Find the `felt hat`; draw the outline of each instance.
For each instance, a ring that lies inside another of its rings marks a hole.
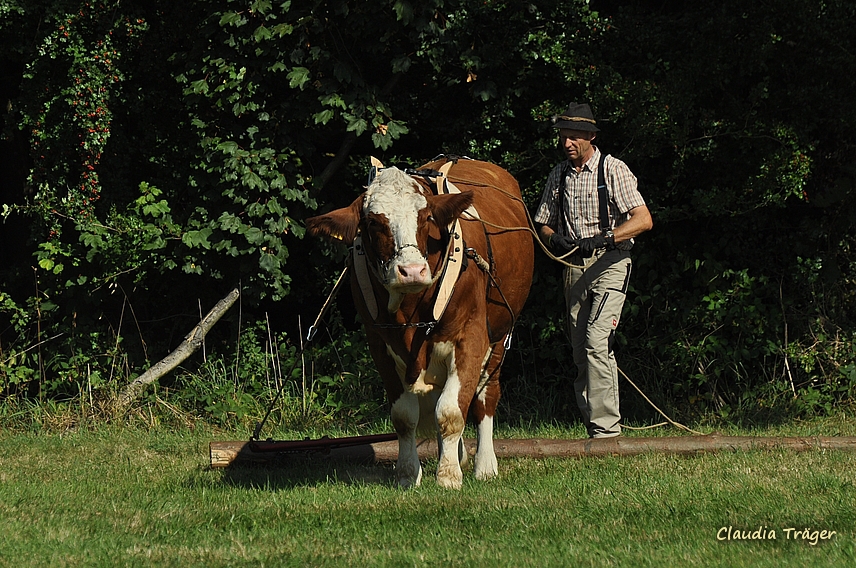
[[[572,102],[564,114],[555,116],[553,119],[554,123],[552,128],[559,129],[568,129],[572,130],[598,132],[599,128],[596,125],[596,121],[589,105],[584,103],[580,104]]]

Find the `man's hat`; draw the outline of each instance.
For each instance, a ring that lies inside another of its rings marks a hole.
[[[553,129],[566,129],[584,131],[598,132],[599,128],[596,125],[596,121],[592,112],[588,104],[580,104],[572,102],[565,113],[554,117]]]

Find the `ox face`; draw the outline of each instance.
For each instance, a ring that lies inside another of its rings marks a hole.
[[[433,224],[429,219],[428,200],[422,193],[418,184],[408,176],[396,168],[390,168],[381,171],[369,187],[364,197],[362,213],[362,232],[367,249],[374,257],[377,277],[390,293],[403,294],[420,292],[433,284],[433,275],[427,259],[427,247],[426,222]]]
[[[470,192],[448,195],[429,195],[409,176],[397,168],[389,168],[381,171],[369,187],[363,198],[361,213],[360,229],[367,253],[372,260],[376,276],[389,293],[389,303],[387,308],[390,313],[397,311],[405,294],[418,293],[433,285],[439,274],[434,271],[442,266],[441,258],[437,256],[437,263],[433,271],[428,257],[444,250],[448,225],[472,203],[473,196]]]
[[[423,291],[433,284],[437,276],[434,271],[442,265],[441,256],[435,256],[443,250],[448,236],[447,227],[472,203],[473,194],[469,192],[446,195],[431,195],[409,176],[397,168],[383,169],[374,179],[365,193],[349,206],[306,220],[308,233],[353,245],[356,235],[361,235],[369,264],[378,280],[389,293],[388,311],[392,313],[398,310],[405,295]],[[438,261],[434,268],[429,264],[429,256]]]

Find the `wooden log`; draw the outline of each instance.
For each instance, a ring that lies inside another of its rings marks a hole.
[[[520,439],[494,440],[497,458],[525,457],[532,458],[572,458],[639,455],[645,453],[657,453],[689,455],[720,451],[743,451],[759,449],[786,449],[795,451],[824,450],[856,451],[856,437],[774,437],[726,436],[713,434],[704,436],[685,436],[652,438],[628,437],[571,440],[549,439]],[[211,467],[219,468],[252,463],[262,464],[285,460],[290,456],[309,455],[325,460],[367,463],[392,463],[397,460],[398,448],[397,440],[353,446],[333,448],[325,451],[302,451],[290,453],[253,451],[248,441],[226,441],[209,443]],[[434,439],[420,441],[417,447],[420,460],[437,456],[437,443]],[[465,446],[470,457],[475,455],[476,439],[465,439]]]

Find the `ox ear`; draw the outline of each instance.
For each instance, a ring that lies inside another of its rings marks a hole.
[[[348,245],[352,245],[356,236],[361,215],[363,200],[363,195],[359,196],[350,206],[332,211],[326,214],[306,219],[306,226],[309,234],[316,237],[325,237],[332,241],[341,241]]]
[[[428,197],[428,204],[435,221],[438,226],[443,227],[447,226],[473,203],[474,194],[470,191],[460,193],[431,196]]]

